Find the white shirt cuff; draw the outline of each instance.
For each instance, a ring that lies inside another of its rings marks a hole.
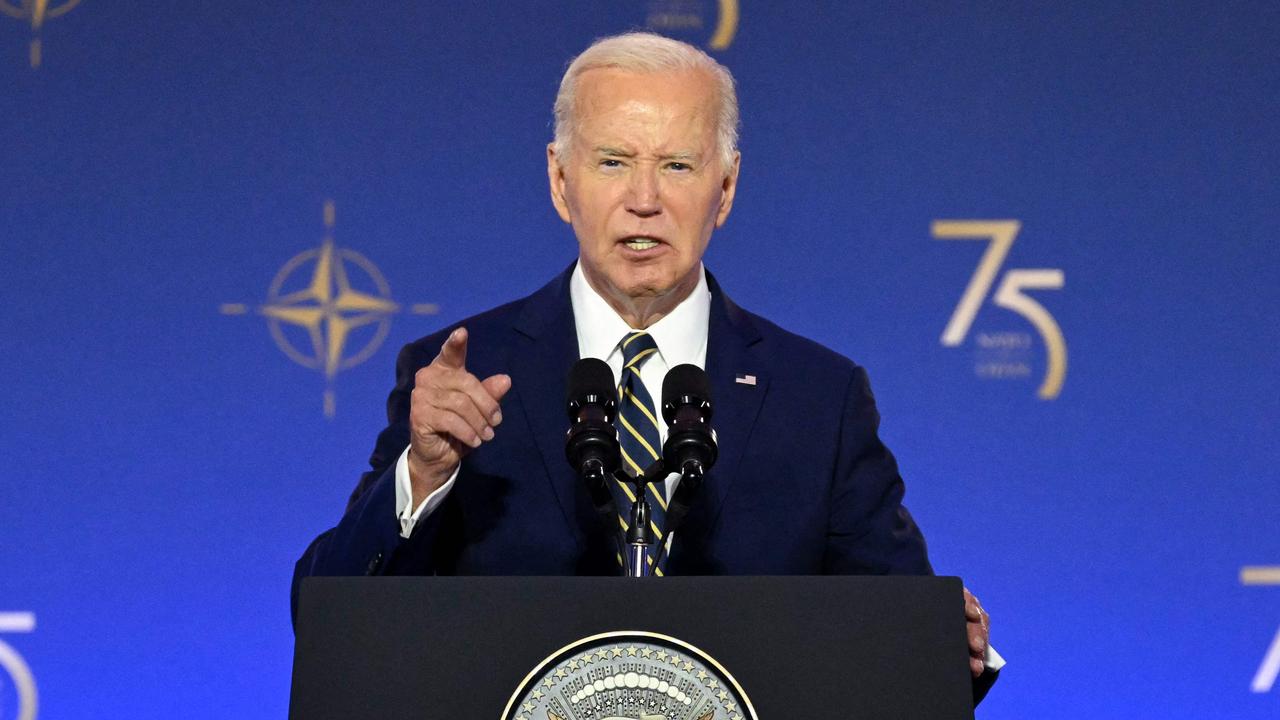
[[[1006,663],[1005,659],[988,643],[986,649],[984,663],[987,670],[994,672],[999,671]]]
[[[412,500],[412,486],[408,466],[409,447],[406,448],[397,461],[395,470],[396,514],[401,530],[400,535],[404,538],[409,538],[420,519],[429,515],[443,502],[458,476],[461,467],[455,469],[449,480],[434,491],[415,509],[410,507]]]

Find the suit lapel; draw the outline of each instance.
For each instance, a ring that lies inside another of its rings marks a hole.
[[[714,408],[712,423],[717,432],[718,461],[708,475],[704,489],[705,514],[695,511],[695,515],[702,515],[708,530],[713,526],[737,477],[741,474],[740,467],[743,455],[749,443],[769,384],[768,369],[758,343],[762,338],[751,319],[723,293],[715,279],[708,273],[708,283],[712,293],[712,304],[709,320],[706,368],[711,384]]]
[[[573,266],[527,299],[513,327],[516,337],[511,347],[508,365],[512,378],[512,392],[518,395],[531,433],[543,461],[546,479],[551,485],[570,528],[578,528],[575,519],[576,497],[579,491],[564,455],[564,430],[569,426],[564,411],[567,373],[578,358],[577,338],[569,291],[569,280]]]

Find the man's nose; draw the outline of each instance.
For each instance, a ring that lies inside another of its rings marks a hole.
[[[656,168],[640,166],[632,173],[627,201],[627,210],[633,214],[643,217],[653,216],[661,213],[660,192]]]

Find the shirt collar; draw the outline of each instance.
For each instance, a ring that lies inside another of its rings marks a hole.
[[[711,298],[704,269],[701,265],[698,272],[698,284],[691,293],[668,314],[647,328],[668,368],[685,363],[704,367]],[[570,294],[579,345],[580,357],[594,357],[607,361],[625,335],[634,331],[588,283],[579,262],[574,269],[570,281]]]

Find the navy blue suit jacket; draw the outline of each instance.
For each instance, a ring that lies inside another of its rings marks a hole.
[[[878,415],[864,369],[836,353],[737,307],[708,275],[712,297],[706,364],[714,398],[719,457],[671,550],[667,574],[931,574],[923,536],[901,502],[904,489],[894,458],[877,436]],[[532,295],[458,323],[469,330],[467,369],[478,377],[507,372],[513,380],[494,439],[465,457],[456,483],[442,505],[403,540],[395,516],[394,464],[409,441],[408,414],[415,372],[432,361],[453,326],[405,346],[398,359],[397,383],[388,400],[389,426],[380,434],[370,464],[338,526],[316,538],[296,565],[294,586],[306,575],[450,574],[618,575],[613,541],[564,456],[566,375],[579,355],[566,271]],[[735,381],[746,374],[756,377],[753,385]]]

